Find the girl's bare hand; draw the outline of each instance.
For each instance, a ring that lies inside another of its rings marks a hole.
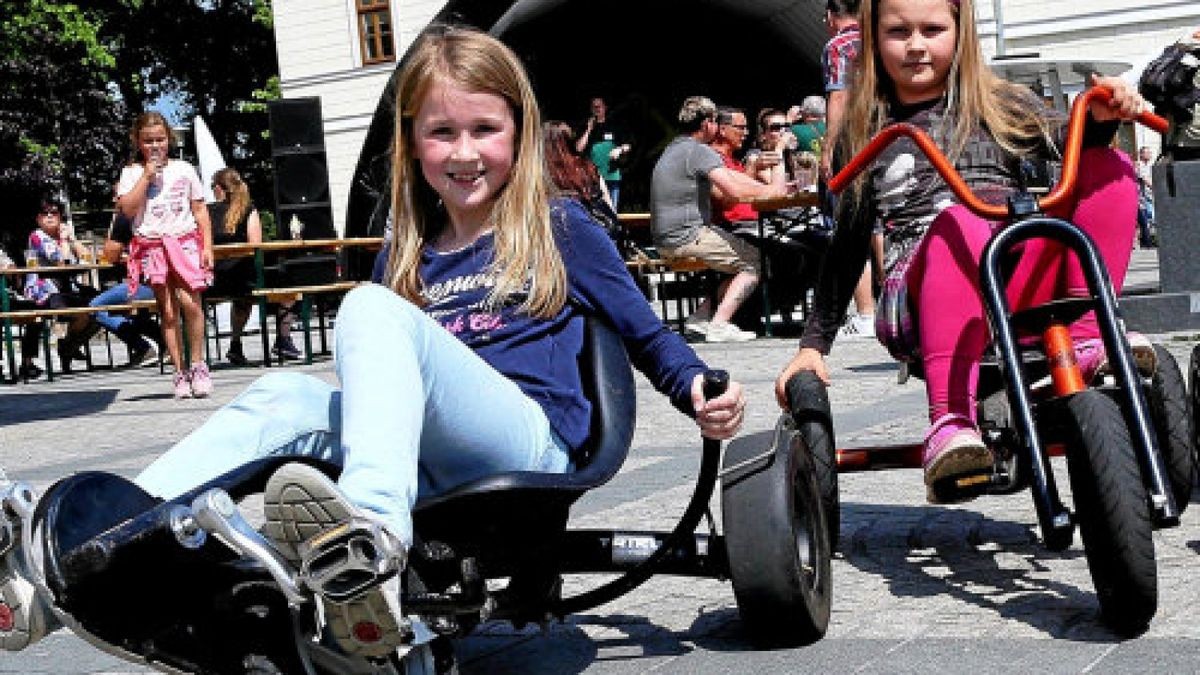
[[[1093,73],[1090,77],[1090,86],[1106,86],[1112,93],[1112,99],[1107,102],[1093,100],[1090,105],[1089,110],[1093,118],[1098,121],[1125,120],[1131,120],[1135,118],[1141,113],[1150,109],[1149,105],[1131,85],[1121,78],[1097,75]]]
[[[696,413],[696,421],[704,437],[716,440],[726,440],[736,435],[744,420],[745,401],[743,389],[739,382],[730,380],[726,391],[721,395],[705,402],[703,391],[703,373],[694,378],[691,391],[693,406]]]
[[[775,392],[778,405],[785,411],[789,409],[786,389],[788,381],[797,373],[803,371],[813,371],[824,384],[829,385],[830,380],[824,357],[818,350],[810,348],[801,348],[776,379]]]

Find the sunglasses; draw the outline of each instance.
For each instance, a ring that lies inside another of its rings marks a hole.
[[[773,132],[777,132],[782,131],[788,128],[788,125],[785,123],[776,123],[767,125],[767,130]]]

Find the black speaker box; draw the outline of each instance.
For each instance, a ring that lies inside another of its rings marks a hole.
[[[268,105],[272,145],[277,223],[276,230],[278,238],[294,238],[292,223],[298,224],[301,237],[305,239],[333,238],[337,235],[333,225],[326,153],[325,155],[320,99],[316,97],[275,100]]]
[[[268,103],[269,123],[273,151],[302,151],[314,149],[324,149],[321,106],[319,97],[306,97],[272,101]]]
[[[330,201],[326,155],[323,151],[303,154],[274,155],[275,183],[277,200],[281,205],[301,205]]]
[[[1157,231],[1161,289],[1164,294],[1200,290],[1200,257],[1196,256],[1200,248],[1200,198],[1200,160],[1157,163],[1153,169],[1155,224]]]

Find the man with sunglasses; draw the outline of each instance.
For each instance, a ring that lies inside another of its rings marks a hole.
[[[714,224],[712,198],[715,189],[729,202],[740,202],[759,197],[782,196],[786,192],[782,170],[772,184],[763,184],[743,172],[727,167],[720,155],[709,144],[720,131],[717,108],[709,98],[694,95],[685,100],[677,118],[681,132],[664,150],[653,170],[651,186],[651,230],[656,248],[666,261],[678,258],[696,258],[715,270],[733,275],[719,286],[716,306],[706,298],[686,322],[687,329],[710,342],[744,341],[754,339],[756,334],[741,330],[731,322],[733,315],[758,284],[758,253],[752,246]],[[736,118],[730,114],[727,127],[732,135],[739,131],[732,123]]]

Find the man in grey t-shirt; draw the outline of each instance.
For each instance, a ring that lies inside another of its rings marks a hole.
[[[782,196],[786,192],[783,172],[773,184],[764,184],[745,174],[726,167],[719,154],[706,144],[717,134],[716,107],[708,98],[695,96],[685,100],[678,117],[682,133],[667,146],[653,169],[651,188],[651,231],[656,246],[665,260],[689,257],[699,259],[713,269],[734,275],[719,287],[716,309],[707,298],[686,321],[688,330],[703,335],[706,341],[717,342],[750,340],[756,335],[736,328],[730,321],[737,309],[753,291],[758,281],[758,251],[723,229],[712,226],[711,205],[714,194],[728,201],[745,201],[759,197]]]

